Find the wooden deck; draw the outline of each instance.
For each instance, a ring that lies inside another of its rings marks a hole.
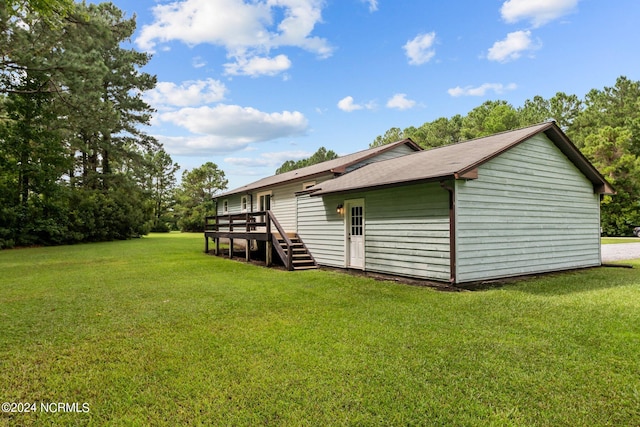
[[[217,255],[221,254],[220,247],[220,239],[224,238],[229,239],[229,258],[233,257],[234,247],[234,240],[246,240],[245,251],[245,257],[248,262],[251,258],[251,241],[265,242],[265,261],[267,266],[271,266],[273,262],[272,256],[273,252],[277,253],[288,271],[318,268],[313,257],[297,234],[285,231],[271,211],[260,211],[239,214],[214,216],[206,218],[204,235],[205,239],[205,252],[209,254],[209,239],[213,239],[214,247],[214,253]]]

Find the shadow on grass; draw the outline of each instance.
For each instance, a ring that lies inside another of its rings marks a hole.
[[[486,291],[498,288],[544,296],[544,295],[553,296],[595,291],[612,288],[640,285],[640,260],[632,260],[606,265],[606,266],[527,276],[477,283],[462,288],[474,291]]]

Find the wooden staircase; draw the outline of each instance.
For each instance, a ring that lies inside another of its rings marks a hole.
[[[287,233],[288,240],[292,243],[288,244],[283,236],[279,234],[274,234],[280,248],[277,252],[284,254],[286,258],[282,258],[286,265],[289,255],[288,251],[290,247],[292,252],[291,257],[291,264],[292,270],[296,271],[300,270],[317,269],[317,264],[314,258],[308,250],[304,243],[296,233]]]

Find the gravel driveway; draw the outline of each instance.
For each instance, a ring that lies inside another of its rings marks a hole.
[[[610,244],[602,245],[602,251],[601,249],[602,258],[602,262],[607,262],[623,260],[636,259],[640,259],[640,243],[623,243],[619,244]]]

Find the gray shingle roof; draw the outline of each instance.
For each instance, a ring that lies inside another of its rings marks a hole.
[[[393,143],[365,150],[313,165],[295,170],[267,177],[224,193],[214,196],[214,198],[226,197],[234,194],[245,193],[260,189],[265,189],[272,186],[286,183],[290,181],[302,180],[330,173],[341,174],[345,172],[346,168],[350,166],[399,146],[405,144],[417,151],[422,149],[409,139],[405,139]]]
[[[507,150],[539,133],[544,132],[554,143],[593,183],[598,192],[612,194],[613,190],[607,182],[570,141],[553,121],[532,126],[424,151],[410,155],[374,163],[363,167],[335,179],[324,182],[311,188],[313,196],[354,191],[363,189],[392,186],[412,182],[460,178],[470,173],[477,167]]]

